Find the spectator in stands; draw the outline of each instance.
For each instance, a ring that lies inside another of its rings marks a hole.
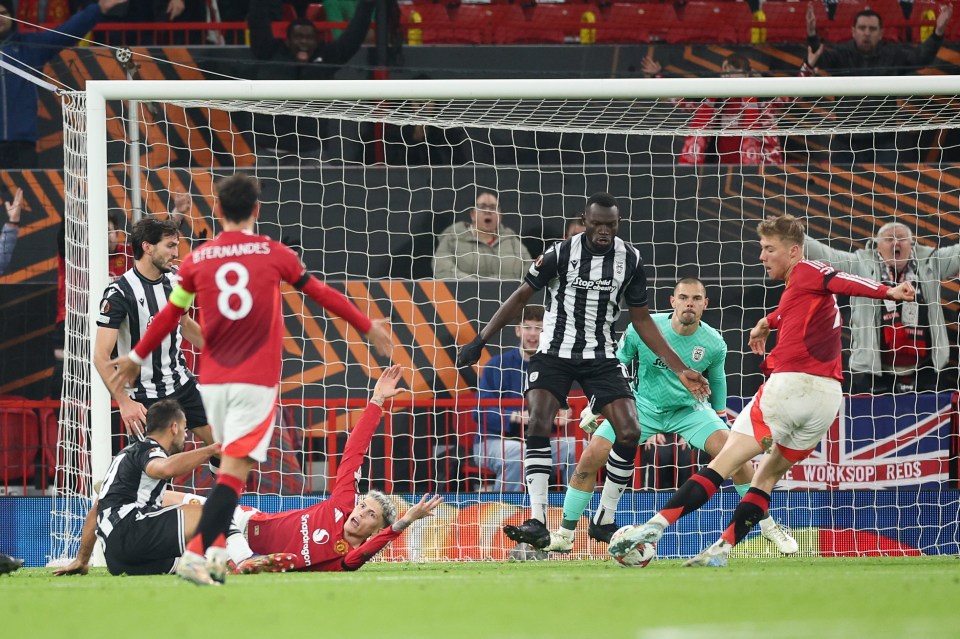
[[[18,188],[16,193],[12,202],[4,202],[7,214],[7,221],[0,231],[0,275],[5,274],[9,266],[19,233],[23,195],[22,189]]]
[[[443,232],[434,256],[434,276],[438,279],[485,279],[520,280],[532,259],[515,232],[499,223],[501,215],[497,194],[488,190],[478,190],[474,206],[471,210],[469,222],[457,222]]]
[[[881,15],[872,10],[866,9],[856,14],[852,28],[852,40],[842,45],[828,48],[816,59],[808,55],[808,66],[842,75],[872,76],[877,75],[898,75],[910,73],[928,65],[933,62],[944,40],[945,31],[953,12],[953,5],[947,2],[937,16],[935,30],[918,48],[883,41],[883,28]],[[817,52],[821,45],[816,28],[816,17],[812,2],[807,7],[806,21],[808,45],[811,52]]]
[[[851,390],[855,393],[876,393],[944,390],[956,387],[957,371],[948,365],[950,345],[943,309],[940,302],[941,280],[956,277],[960,271],[960,244],[936,248],[915,244],[911,229],[898,221],[883,225],[866,248],[850,252],[832,248],[807,236],[804,247],[807,258],[828,263],[836,269],[894,286],[905,281],[911,282],[916,290],[915,302],[901,302],[851,298],[851,354],[849,362],[851,373]]]
[[[111,281],[115,280],[132,267],[134,262],[132,249],[129,243],[120,241],[121,234],[124,230],[126,219],[124,215],[118,211],[111,211],[108,215],[108,268]]]
[[[15,22],[10,19],[12,3],[8,0],[0,0],[0,58],[29,74],[33,70],[37,72],[63,48],[72,45],[76,39],[89,32],[103,17],[105,13],[128,0],[102,0],[83,9],[53,31],[43,31],[32,33],[20,33]],[[36,144],[38,137],[37,124],[38,102],[37,85],[20,75],[4,70],[0,77],[0,169],[36,168],[37,164]]]
[[[811,2],[808,6],[806,16],[808,47],[807,66],[836,75],[874,76],[909,74],[933,63],[944,40],[945,31],[953,12],[953,4],[947,3],[942,7],[937,17],[934,31],[918,48],[883,41],[883,28],[881,15],[867,8],[854,16],[851,41],[835,47],[823,48],[816,30],[816,16]],[[898,142],[898,135],[893,132],[834,135],[831,144],[831,162],[835,164],[869,163],[890,164],[917,160],[915,135],[910,135]],[[875,104],[870,110],[876,110]]]
[[[250,46],[255,59],[265,62],[257,68],[256,79],[289,80],[320,80],[331,79],[341,67],[353,57],[360,48],[369,29],[376,0],[357,0],[357,9],[346,30],[331,43],[323,43],[315,24],[303,17],[289,23],[284,41],[273,37],[273,23],[281,18],[281,4],[279,0],[258,0],[250,3],[248,22],[250,30]],[[321,140],[328,135],[328,122],[309,118],[278,116],[254,116],[255,145],[259,150],[274,153],[280,158],[289,155],[319,160],[322,149]],[[357,150],[350,153],[343,153],[356,160]],[[326,154],[336,153],[336,149],[327,149]]]
[[[782,144],[776,135],[734,136],[714,136],[692,135],[685,139],[678,161],[681,165],[703,165],[713,158],[721,164],[750,165],[775,165],[784,163]],[[700,129],[715,128],[770,129],[775,127],[778,111],[790,100],[786,98],[727,98],[723,99],[708,98],[701,100],[677,100],[678,107],[694,112],[690,124],[691,128]],[[731,54],[724,59],[721,69],[722,76],[730,78],[754,76],[749,59],[739,54]],[[660,76],[661,66],[650,56],[646,56],[641,63],[642,72],[647,78]],[[800,76],[812,75],[812,69],[802,66]]]
[[[571,218],[566,222],[563,240],[568,239],[574,235],[584,232],[586,228],[581,217]]]
[[[526,408],[519,406],[505,406],[501,407],[479,406],[476,415],[479,430],[474,451],[478,464],[496,473],[496,492],[523,492],[522,454],[523,430],[529,418]],[[478,387],[480,400],[523,399],[525,390],[527,370],[530,357],[537,351],[543,327],[544,307],[537,305],[529,305],[524,308],[520,324],[515,329],[520,345],[492,358],[483,369]],[[557,421],[558,435],[552,438],[553,464],[559,464],[565,483],[575,467],[575,438],[564,436],[569,417],[569,408],[558,413]]]

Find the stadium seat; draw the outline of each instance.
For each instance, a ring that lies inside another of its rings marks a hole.
[[[487,5],[465,4],[451,11],[452,22],[460,38],[459,42],[472,43],[494,43],[494,33],[498,27],[518,26],[523,27],[526,23],[526,19],[522,9],[519,5],[506,4],[500,5]]]
[[[0,486],[11,487],[20,482],[24,483],[34,477],[36,456],[39,450],[40,430],[36,412],[32,409],[18,408],[0,408]]]
[[[660,3],[615,3],[610,6],[608,11],[596,28],[597,43],[632,43],[663,42],[667,41],[668,35],[672,30],[681,28],[681,24],[672,4]]]
[[[318,22],[322,22],[327,20],[325,9],[323,4],[309,4],[306,9],[305,14],[306,19]]]
[[[792,42],[803,42],[806,38],[806,3],[776,0],[763,3],[761,8],[766,19],[763,27],[766,31],[765,41],[769,43]],[[822,3],[818,2],[813,4],[818,25],[827,24],[827,15]]]
[[[839,44],[850,40],[852,33],[853,16],[866,7],[865,3],[854,0],[845,0],[838,3],[833,19],[820,20],[818,15],[817,26],[820,37],[827,42]]]
[[[680,12],[680,27],[672,29],[667,33],[667,43],[725,43],[750,42],[749,32],[753,19],[746,2],[688,2]]]
[[[284,2],[281,6],[281,21],[285,22],[289,22],[298,19],[298,14],[296,8],[292,5]]]
[[[593,25],[599,20],[600,12],[596,6],[588,4],[537,4],[531,8],[529,21],[521,25],[514,24],[498,26],[495,32],[495,42],[500,43],[518,43],[522,42],[539,43],[592,42],[595,38],[595,30],[591,29],[587,37],[582,37],[585,25]]]

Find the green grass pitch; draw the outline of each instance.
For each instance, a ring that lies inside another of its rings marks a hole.
[[[200,588],[171,577],[112,577],[100,568],[85,577],[53,578],[46,569],[31,569],[0,577],[0,616],[4,638],[178,639],[259,637],[265,639],[344,636],[359,637],[477,638],[532,637],[665,639],[747,637],[786,639],[793,637],[899,639],[960,637],[960,560],[956,557],[914,558],[814,559],[808,558],[734,559],[727,569],[682,569],[677,561],[657,561],[644,569],[624,569],[608,561],[576,562],[374,564],[354,573],[325,574],[297,573],[231,577],[221,588]]]

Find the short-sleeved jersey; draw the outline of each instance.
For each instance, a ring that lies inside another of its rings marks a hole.
[[[841,349],[841,317],[835,294],[884,299],[889,287],[878,282],[839,271],[820,261],[803,260],[794,267],[790,274],[778,307],[767,316],[769,327],[778,330],[776,347],[769,354],[765,367],[771,372],[799,372],[842,380]]]
[[[646,280],[639,251],[616,236],[606,253],[593,253],[586,245],[585,234],[581,233],[555,244],[536,260],[525,277],[525,282],[536,290],[546,289],[546,308],[543,331],[538,352],[572,360],[615,358],[614,325],[621,312],[621,297],[632,307],[647,306]]]
[[[135,261],[132,254],[132,249],[130,245],[126,243],[119,243],[114,253],[109,254],[108,261],[108,268],[110,279],[113,280],[121,276],[133,267]]]
[[[98,507],[97,526],[101,536],[105,539],[121,519],[136,511],[148,511],[157,510],[162,507],[162,496],[169,483],[167,480],[153,479],[146,474],[145,470],[149,462],[155,459],[164,459],[169,456],[158,442],[148,437],[124,448],[113,459],[104,478],[98,494]]]
[[[398,535],[388,528],[355,549],[344,538],[344,526],[356,503],[356,481],[373,435],[380,422],[381,408],[369,403],[347,442],[337,472],[335,487],[327,500],[303,509],[272,514],[258,513],[249,520],[247,535],[251,549],[258,554],[285,552],[297,555],[293,570],[334,571],[350,569],[348,555],[352,552],[365,550],[365,545],[385,540],[381,546]]]
[[[299,258],[289,247],[268,237],[239,231],[224,232],[190,253],[184,261],[178,273],[180,287],[188,293],[195,294],[205,343],[201,356],[202,382],[206,384],[243,383],[273,387],[279,382],[283,331],[280,286],[282,280],[294,285],[306,276],[306,270]]]
[[[100,314],[97,321],[98,326],[117,330],[117,352],[120,357],[126,355],[142,338],[152,320],[167,304],[173,286],[171,274],[163,274],[156,282],[146,278],[134,267],[123,274],[106,288],[100,306]],[[182,332],[178,326],[172,334],[164,338],[160,346],[147,357],[130,392],[134,400],[161,399],[171,396],[192,380],[193,376],[186,364],[182,348]]]
[[[631,323],[621,338],[617,352],[618,359],[628,366],[637,365],[634,391],[639,402],[652,411],[660,413],[686,407],[693,407],[701,403],[682,384],[677,376],[641,339]],[[702,321],[694,333],[688,336],[678,334],[671,325],[672,313],[657,313],[650,316],[672,349],[676,352],[687,367],[703,374],[708,379],[711,391],[710,404],[718,413],[726,410],[727,389],[725,371],[727,345],[718,331]]]

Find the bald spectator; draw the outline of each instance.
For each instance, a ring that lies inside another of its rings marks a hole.
[[[434,258],[434,276],[438,279],[495,279],[519,281],[532,260],[516,233],[500,223],[501,214],[497,194],[488,190],[479,190],[468,221],[457,222],[442,233]]]
[[[828,263],[836,269],[894,286],[907,280],[916,288],[916,299],[912,303],[851,297],[851,354],[849,364],[852,375],[851,388],[853,393],[875,393],[945,390],[956,386],[956,370],[948,367],[950,345],[940,296],[941,280],[956,277],[960,271],[960,244],[936,248],[915,244],[911,229],[902,223],[892,222],[882,226],[874,239],[863,249],[850,252],[834,249],[808,236],[804,244],[806,258]]]

